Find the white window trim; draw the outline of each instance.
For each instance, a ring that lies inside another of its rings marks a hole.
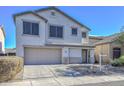
[[[71,30],[71,35],[74,36],[78,36],[78,28],[76,27],[72,27]],[[77,29],[77,34],[72,34],[72,29],[74,29],[72,28]]]
[[[41,22],[34,20],[36,21],[30,20],[26,20],[22,19],[22,28],[23,30],[23,22],[30,22],[31,24],[30,28],[31,30],[31,34],[32,32],[32,23],[37,23],[39,26],[39,27],[40,28],[40,23]],[[22,34],[24,36],[38,36],[39,38],[40,34],[40,29],[39,29],[39,32],[38,35],[28,34],[24,34],[22,30]]]
[[[63,25],[53,24],[48,24],[48,39],[64,39],[64,26]],[[56,37],[50,37],[50,26],[58,26],[63,27],[63,37],[62,38]]]
[[[82,33],[86,33],[86,37],[82,37],[83,39],[87,39],[88,35],[88,33],[86,32],[81,32],[81,37],[82,35]]]

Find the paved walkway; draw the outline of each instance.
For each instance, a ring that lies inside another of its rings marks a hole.
[[[96,83],[87,84],[79,85],[80,86],[124,86],[124,80],[120,80],[122,81],[114,81],[108,82]]]
[[[4,83],[0,83],[1,86],[32,86],[59,86],[64,85],[62,86],[81,85],[96,84],[106,82],[120,81],[124,80],[124,75],[122,74],[114,73],[106,75],[107,74],[95,73],[93,74],[87,71],[89,70],[88,66],[89,67],[88,65],[86,69],[85,67],[87,66],[81,65],[42,65],[40,66],[25,66],[24,71],[24,79],[22,80],[12,81]],[[86,74],[89,73],[91,74]]]

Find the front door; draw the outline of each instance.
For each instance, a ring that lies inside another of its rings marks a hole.
[[[87,63],[87,50],[86,49],[82,49],[82,61],[83,63]]]

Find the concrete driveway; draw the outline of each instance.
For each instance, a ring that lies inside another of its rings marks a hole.
[[[32,66],[34,65],[29,66],[25,66],[24,69],[24,73],[23,80],[14,81],[10,81],[5,83],[1,83],[0,85],[7,85],[26,86],[24,85],[29,86],[59,86],[64,85],[62,86],[73,85],[79,85],[92,84],[105,82],[118,81],[124,80],[124,76],[121,72],[121,74],[115,73],[111,72],[113,73],[108,72],[110,73],[98,72],[100,71],[96,72],[95,73],[95,69],[94,72],[89,65],[77,64],[72,64],[68,65],[38,65]]]

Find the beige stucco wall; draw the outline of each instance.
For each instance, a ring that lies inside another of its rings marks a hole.
[[[104,57],[103,57],[102,61],[105,63],[107,63],[111,62],[112,59],[113,61],[113,48],[121,48],[121,55],[124,55],[124,47],[123,47],[119,44],[115,43],[117,42],[111,42],[113,43],[108,43],[104,44],[96,45],[95,50],[95,58],[98,63],[99,61],[99,55],[100,53],[108,56]]]
[[[107,63],[111,62],[110,61],[110,44],[102,44],[100,45],[96,45],[95,50],[95,59],[98,63],[99,61],[99,56],[100,54],[105,55],[106,55],[106,56],[102,58],[102,62]]]
[[[5,38],[2,28],[0,28],[0,41],[2,44],[2,49],[0,49],[0,52],[3,52],[1,53],[5,52]]]

